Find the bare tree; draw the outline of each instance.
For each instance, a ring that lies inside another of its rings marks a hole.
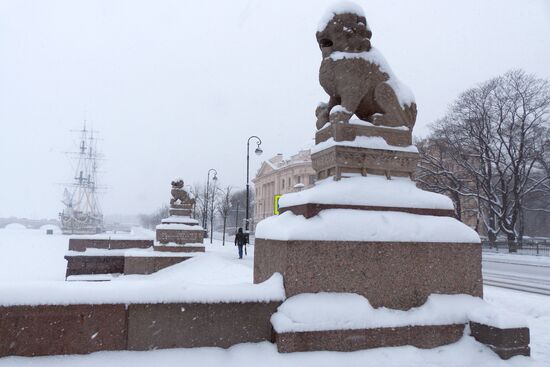
[[[156,225],[160,224],[162,219],[169,216],[169,205],[164,205],[151,214],[140,214],[139,217],[140,224],[145,228],[151,229],[155,229]]]
[[[537,78],[520,70],[515,70],[483,83],[463,93],[452,105],[448,113],[434,124],[434,131],[429,140],[446,154],[443,160],[428,149],[421,149],[422,161],[419,175],[424,184],[436,187],[438,191],[465,198],[472,198],[478,201],[480,218],[491,242],[495,240],[498,234],[506,235],[511,249],[515,248],[516,242],[521,242],[524,231],[524,211],[545,208],[526,208],[527,198],[533,194],[548,195],[550,177],[547,162],[549,140],[548,119],[550,111],[550,87],[548,81]]]
[[[208,193],[209,199],[207,200],[209,208],[206,208],[207,211],[210,211],[210,243],[214,242],[213,241],[214,219],[214,209],[218,200],[219,196],[218,191],[216,184],[217,181],[213,180],[213,182],[210,189]]]
[[[205,226],[206,218],[206,210],[205,203],[207,202],[206,197],[206,189],[205,185],[196,183],[190,187],[190,192],[195,199],[195,204],[193,208],[193,218],[198,220],[203,226],[206,230],[206,224]]]
[[[453,162],[451,158],[452,153],[448,148],[444,140],[436,139],[424,139],[416,143],[420,153],[421,159],[418,165],[416,176],[416,180],[421,188],[431,191],[444,194],[450,197],[454,204],[457,218],[462,221],[463,207],[462,203],[464,199],[461,194],[464,190],[464,187],[470,183],[467,177]]]
[[[246,190],[239,190],[237,191],[233,191],[231,195],[232,212],[235,220],[234,219],[235,227],[235,232],[239,226],[243,226],[241,221],[245,218],[246,204]],[[250,215],[253,216],[254,210],[254,206],[252,202],[250,209]],[[250,198],[254,199],[254,190],[250,190]]]
[[[218,201],[217,210],[219,214],[223,221],[223,226],[222,245],[225,245],[225,241],[227,222],[232,206],[231,201],[231,193],[232,189],[231,186],[227,186],[225,190],[219,189],[221,193],[221,197]]]

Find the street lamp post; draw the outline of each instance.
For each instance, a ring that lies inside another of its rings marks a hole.
[[[260,146],[262,142],[260,138],[256,136],[250,136],[247,141],[247,171],[246,194],[246,204],[245,227],[245,231],[249,231],[249,224],[250,220],[249,215],[249,157],[250,159],[249,150],[250,140],[252,139],[256,139],[257,141],[257,146],[255,150],[256,155],[261,155],[263,152]]]
[[[214,209],[216,190],[215,183],[213,183],[212,198],[211,203],[210,222],[210,244],[214,243],[213,242],[213,227],[214,213]],[[217,179],[216,175],[213,179],[215,182]]]
[[[212,168],[208,170],[207,177],[207,181],[206,194],[204,206],[203,224],[203,228],[206,230],[207,229],[208,205],[209,195],[209,191],[210,173],[214,171],[214,175],[212,179],[215,181],[217,180],[217,171]],[[211,242],[212,244],[212,239]]]

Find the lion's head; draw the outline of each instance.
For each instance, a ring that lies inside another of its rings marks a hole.
[[[177,179],[171,182],[172,188],[180,189],[183,188],[184,184],[184,181],[181,179]]]
[[[323,57],[328,57],[333,51],[350,52],[356,52],[369,51],[371,47],[370,40],[372,33],[368,27],[365,16],[349,13],[344,13],[342,14],[335,14],[322,30],[318,31],[316,34],[317,41],[322,52]]]

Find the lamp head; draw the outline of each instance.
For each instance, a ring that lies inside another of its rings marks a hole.
[[[260,155],[264,152],[263,151],[260,147],[259,145],[255,150],[255,154],[259,156]]]

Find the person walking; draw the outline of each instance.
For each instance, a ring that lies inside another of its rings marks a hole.
[[[241,228],[239,228],[237,233],[235,237],[235,246],[238,246],[239,259],[242,259],[243,255],[243,246],[246,246],[247,241],[247,237],[243,232],[242,226]]]

